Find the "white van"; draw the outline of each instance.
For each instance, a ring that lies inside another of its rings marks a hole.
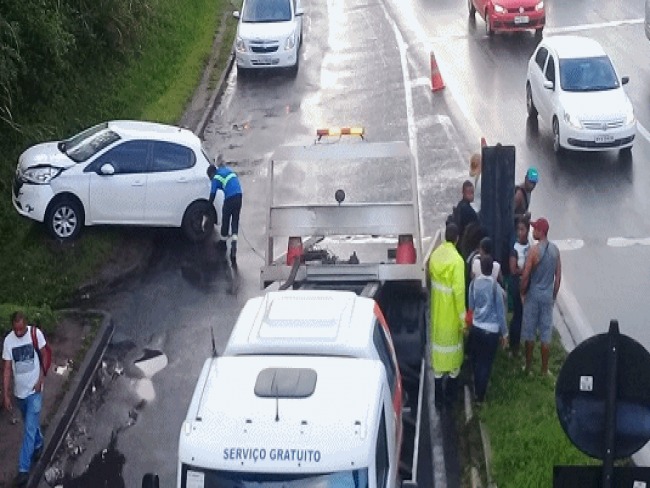
[[[343,291],[275,291],[249,301],[241,312],[222,357],[207,359],[200,375],[180,434],[177,488],[258,487],[272,486],[295,487],[370,488],[399,486],[399,461],[402,436],[402,383],[390,334],[380,310],[374,300]]]
[[[284,67],[290,67],[296,74],[299,64],[299,51],[302,41],[303,23],[302,19],[304,11],[299,0],[244,0],[241,12],[235,10],[233,14],[239,21],[235,43],[235,50],[238,74],[250,69]]]

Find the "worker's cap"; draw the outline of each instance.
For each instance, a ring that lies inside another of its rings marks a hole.
[[[549,230],[549,225],[548,221],[544,218],[540,218],[535,221],[532,221],[530,224],[534,229],[539,231],[543,233],[545,235],[547,235]]]
[[[529,168],[526,174],[526,179],[532,183],[538,183],[539,179],[539,175],[538,170],[534,167],[530,167],[532,168]]]

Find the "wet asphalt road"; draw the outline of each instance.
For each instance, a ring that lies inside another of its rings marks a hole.
[[[558,161],[552,153],[550,130],[541,124],[538,128],[526,126],[524,88],[526,61],[536,45],[531,35],[485,38],[481,19],[469,24],[464,1],[378,0],[305,1],[306,17],[300,71],[295,79],[288,73],[266,73],[241,79],[233,69],[223,100],[204,131],[208,152],[236,161],[245,192],[238,270],[221,260],[211,244],[191,245],[174,231],[156,231],[156,254],[145,274],[94,305],[111,311],[117,330],[106,360],[104,381],[83,405],[76,428],[83,453],[67,457],[68,468],[79,474],[94,455],[109,444],[112,432],[118,432],[117,447],[125,456],[123,475],[127,487],[138,486],[143,472],[157,471],[163,486],[175,486],[177,437],[201,365],[210,352],[209,328],[213,327],[219,349],[223,347],[241,306],[259,291],[259,268],[264,247],[266,161],[277,145],[313,142],[316,128],[332,126],[365,126],[369,141],[407,140],[417,157],[424,234],[431,237],[458,198],[457,185],[466,177],[469,152],[477,150],[480,137],[518,146],[517,174],[522,176],[529,163],[538,165],[543,180],[534,194],[532,213],[549,217],[552,238],[563,240],[563,248],[582,239],[582,248],[563,252],[564,283],[570,287],[595,331],[605,330],[610,317],[620,318],[622,330],[650,346],[650,336],[643,327],[644,303],[640,296],[649,280],[645,262],[649,256],[647,246],[615,247],[606,244],[609,237],[650,237],[646,218],[649,203],[647,187],[650,145],[640,131],[631,162],[619,162],[615,153],[599,156],[568,156]],[[616,27],[605,24],[582,32],[603,42],[622,74],[632,76],[628,89],[641,124],[649,126],[650,69],[647,64],[650,48],[639,22]],[[548,2],[549,34],[553,28],[641,18],[643,0],[625,2]],[[368,194],[368,178],[392,180],[394,173],[386,170],[374,175],[344,173],[347,193]],[[146,348],[164,352],[169,363],[149,377],[134,365]],[[447,87],[442,93],[430,93],[429,53],[433,48]],[[301,179],[295,174],[286,174],[287,185],[302,189],[318,184],[318,179]]]

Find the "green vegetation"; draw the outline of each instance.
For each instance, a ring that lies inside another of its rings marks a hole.
[[[553,466],[563,464],[576,465],[599,464],[596,460],[589,458],[574,447],[564,432],[557,417],[555,403],[555,379],[540,376],[539,344],[537,345],[533,362],[533,372],[527,376],[521,369],[524,360],[509,358],[503,351],[499,351],[492,373],[487,402],[479,411],[479,417],[487,427],[493,452],[492,477],[500,488],[550,487],[553,483]],[[550,365],[551,372],[557,377],[566,354],[556,333],[552,345]]]
[[[19,306],[11,304],[0,304],[0,339],[4,337],[11,329],[10,316],[16,311],[22,311],[26,316],[28,323],[32,323],[37,325],[47,334],[52,333],[61,315],[47,307]]]
[[[197,84],[211,52],[214,35],[223,15],[230,16],[233,6],[226,0],[64,0],[49,3],[38,0],[8,0],[0,3],[0,196],[0,301],[56,308],[67,302],[78,285],[89,278],[120,240],[119,231],[106,229],[87,229],[82,238],[72,244],[62,245],[46,237],[43,226],[17,216],[11,202],[11,183],[19,154],[30,145],[71,135],[81,129],[109,119],[128,118],[174,123],[179,120],[185,106]],[[233,22],[228,20],[228,29],[222,40],[223,52],[229,52],[234,37]],[[224,68],[226,57],[221,56],[216,71]]]

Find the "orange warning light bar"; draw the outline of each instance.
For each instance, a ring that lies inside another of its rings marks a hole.
[[[349,135],[358,136],[363,139],[365,131],[362,127],[343,127],[341,128],[337,128],[317,129],[316,133],[319,140],[323,137],[339,137],[343,135]]]

